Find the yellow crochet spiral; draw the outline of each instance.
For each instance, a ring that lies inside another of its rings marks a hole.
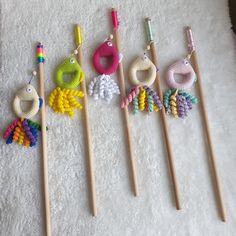
[[[171,112],[175,118],[178,118],[177,106],[176,101],[177,100],[175,95],[172,95],[170,98],[170,106]]]
[[[142,111],[144,111],[145,107],[145,104],[146,92],[143,87],[140,88],[139,99],[139,109]]]
[[[78,97],[82,98],[84,95],[82,91],[68,89],[57,87],[58,88],[54,89],[52,93],[50,94],[48,102],[49,102],[49,106],[57,113],[66,114],[70,116],[70,117],[74,116],[74,109],[79,109],[79,110],[83,108],[81,104],[76,100],[76,97]]]
[[[157,105],[155,103],[154,106],[154,111],[157,112],[159,111],[159,109]]]

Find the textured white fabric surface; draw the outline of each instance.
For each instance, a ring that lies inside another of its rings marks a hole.
[[[210,174],[199,109],[197,105],[187,121],[168,119],[181,197],[182,207],[181,212],[175,209],[167,165],[165,149],[161,130],[159,114],[130,116],[130,121],[139,181],[140,197],[134,198],[130,189],[129,172],[121,112],[118,106],[120,98],[116,97],[110,105],[89,99],[89,109],[93,138],[97,188],[98,218],[92,218],[89,211],[83,128],[81,112],[73,119],[56,115],[47,105],[49,173],[52,229],[54,236],[93,236],[117,236],[126,235],[149,236],[156,235],[226,236],[236,235],[236,187],[236,156],[236,114],[235,110],[236,66],[236,55],[230,25],[226,0],[155,0],[147,1],[135,0],[121,1],[109,0],[94,1],[62,0],[58,1],[32,0],[23,1],[1,0],[1,64],[0,109],[1,133],[15,117],[11,108],[14,93],[28,82],[30,78],[29,71],[36,68],[35,57],[35,43],[40,41],[45,45],[47,57],[45,65],[46,87],[47,96],[55,87],[55,68],[74,48],[73,25],[79,22],[83,27],[84,42],[83,49],[87,84],[96,74],[91,65],[91,56],[96,46],[110,34],[110,7],[116,7],[119,11],[121,23],[121,38],[125,75],[132,60],[141,53],[146,44],[146,39],[143,19],[147,16],[152,17],[158,49],[163,90],[165,86],[163,79],[165,70],[169,64],[187,54],[183,26],[191,25],[194,32],[207,105],[208,112],[227,212],[227,223],[222,223],[219,219]],[[7,145],[0,138],[0,236],[35,236],[44,234],[43,203],[41,183],[42,169],[40,147],[27,149],[15,144]],[[38,81],[34,80],[32,84],[38,88]]]

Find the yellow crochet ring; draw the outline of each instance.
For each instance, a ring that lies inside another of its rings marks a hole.
[[[145,55],[141,57],[139,57],[135,60],[133,62],[131,65],[129,73],[131,82],[135,85],[144,85],[148,86],[152,85],[156,78],[156,68],[155,66],[149,58]],[[143,81],[138,80],[137,75],[137,71],[146,71],[148,70],[149,72],[149,77],[147,78]]]
[[[36,115],[39,110],[39,97],[35,89],[32,85],[28,84],[27,86],[21,89],[16,93],[13,103],[13,107],[14,111],[18,117],[23,118],[29,119]],[[27,111],[23,111],[21,107],[21,101],[33,102],[31,108]]]

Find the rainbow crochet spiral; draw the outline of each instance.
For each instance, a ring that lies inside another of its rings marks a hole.
[[[3,135],[3,137],[6,141],[6,144],[10,144],[13,142],[15,142],[21,145],[23,145],[27,147],[31,147],[36,145],[38,137],[38,131],[42,130],[39,124],[28,119],[21,118],[17,118],[10,124],[6,130]]]

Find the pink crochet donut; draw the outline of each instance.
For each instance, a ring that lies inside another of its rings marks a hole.
[[[115,72],[117,69],[119,62],[119,54],[116,48],[112,43],[112,41],[108,40],[107,40],[98,47],[95,52],[93,56],[93,63],[94,67],[99,74],[102,74],[109,75]],[[110,66],[106,68],[102,66],[101,62],[101,58],[103,57],[107,57],[111,58],[112,62]]]
[[[168,68],[166,79],[167,83],[171,88],[182,89],[186,89],[190,88],[193,84],[196,76],[194,71],[191,65],[187,59],[183,59],[185,60],[179,60],[173,64]],[[183,75],[184,77],[184,78],[183,82],[177,82],[174,77],[175,74]]]

